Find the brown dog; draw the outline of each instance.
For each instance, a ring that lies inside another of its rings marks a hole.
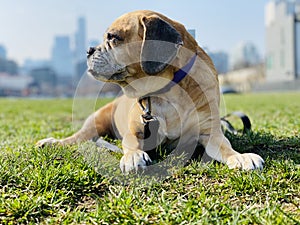
[[[231,145],[222,132],[219,115],[219,101],[220,97],[217,73],[211,60],[182,25],[158,13],[150,11],[137,11],[123,15],[114,22],[105,34],[103,44],[89,50],[88,55],[88,72],[97,79],[107,82],[113,82],[118,84],[122,87],[124,95],[96,111],[86,120],[82,128],[72,136],[59,140],[52,138],[43,139],[36,144],[40,146],[56,143],[63,144],[72,144],[82,142],[97,136],[103,136],[108,135],[122,139],[123,156],[120,163],[121,170],[127,172],[133,169],[143,168],[149,164],[151,160],[146,151],[153,148],[158,144],[166,144],[171,143],[179,148],[193,149],[198,144],[203,145],[207,154],[214,159],[227,164],[231,168],[254,169],[263,167],[263,160],[260,156],[251,153],[241,154],[232,149]],[[151,128],[154,120],[157,128]]]

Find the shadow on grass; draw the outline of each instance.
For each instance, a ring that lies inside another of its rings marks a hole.
[[[226,133],[227,138],[229,139],[234,149],[241,153],[255,153],[261,156],[265,159],[276,160],[278,161],[291,160],[296,164],[300,164],[300,137],[291,137],[279,138],[269,133],[255,132],[249,132],[242,135],[233,135],[229,133]]]
[[[300,137],[279,138],[269,133],[261,132],[251,132],[253,131],[242,134],[240,132],[237,136],[226,131],[225,135],[228,139],[235,150],[240,153],[254,153],[260,155],[265,161],[268,160],[282,161],[289,160],[293,161],[296,164],[300,164]],[[198,146],[195,151],[191,159],[194,160],[199,161],[205,157],[209,158],[203,161],[213,161],[205,154],[205,150],[203,146]]]

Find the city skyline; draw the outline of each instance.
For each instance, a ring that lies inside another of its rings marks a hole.
[[[149,2],[143,2],[135,0],[131,1],[131,4],[120,2],[117,5],[112,2],[105,2],[105,7],[101,9],[102,4],[99,1],[91,0],[89,4],[76,0],[70,4],[66,2],[60,2],[56,0],[49,2],[42,3],[38,1],[32,0],[17,3],[13,0],[11,1],[0,1],[1,6],[0,11],[1,18],[0,25],[2,29],[0,37],[0,45],[5,46],[8,58],[15,60],[20,64],[26,59],[38,60],[51,58],[51,50],[54,44],[54,37],[61,35],[74,36],[76,29],[76,20],[80,17],[86,17],[87,40],[99,40],[101,43],[102,36],[109,25],[118,17],[127,12],[139,9],[148,9],[160,12],[184,24],[187,28],[196,30],[196,39],[201,46],[207,48],[212,51],[225,51],[229,53],[239,41],[251,41],[257,47],[260,54],[264,56],[264,7],[268,0],[258,1],[247,3],[230,0],[225,3],[216,1],[204,2],[193,2],[193,4],[183,3],[176,0],[172,2],[172,6],[166,1],[160,1],[156,0]],[[73,47],[75,40],[71,40]],[[18,5],[17,9],[14,5]]]

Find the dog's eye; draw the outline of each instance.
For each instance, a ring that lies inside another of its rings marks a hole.
[[[119,35],[111,33],[107,33],[107,40],[112,41],[123,41],[124,39],[119,36]]]

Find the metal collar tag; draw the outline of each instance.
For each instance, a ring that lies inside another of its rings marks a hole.
[[[151,150],[157,147],[157,138],[159,126],[159,122],[156,116],[151,115],[151,104],[150,97],[148,97],[144,98],[148,101],[145,102],[145,107],[143,104],[143,99],[141,99],[138,101],[139,105],[143,111],[143,114],[140,116],[142,124],[144,125],[144,145],[143,149],[146,150]]]

